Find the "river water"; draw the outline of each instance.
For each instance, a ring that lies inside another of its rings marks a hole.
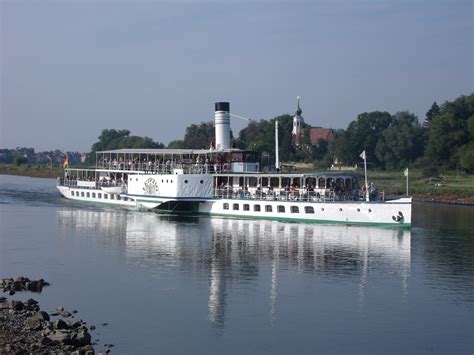
[[[45,310],[50,311],[59,306],[80,311],[77,316],[97,326],[92,339],[100,339],[98,349],[105,343],[114,343],[113,353],[138,354],[158,353],[177,354],[294,354],[317,353],[474,353],[474,208],[419,204],[413,206],[413,226],[411,230],[287,223],[201,217],[180,217],[74,202],[60,198],[55,188],[55,180],[22,177],[0,176],[0,277],[24,276],[44,279],[52,284],[34,296]],[[15,294],[14,299],[30,298],[31,294]]]

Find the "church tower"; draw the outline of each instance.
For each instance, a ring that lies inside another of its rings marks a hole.
[[[300,98],[298,95],[297,100],[297,110],[295,111],[295,115],[293,118],[293,127],[292,132],[293,140],[295,144],[299,144],[301,138],[302,130],[302,126],[304,123],[303,117],[301,115],[302,111],[300,107]]]

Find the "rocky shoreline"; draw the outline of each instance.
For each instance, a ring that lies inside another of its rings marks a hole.
[[[92,325],[88,328],[85,321],[73,319],[78,310],[67,311],[62,306],[49,313],[41,310],[37,301],[31,298],[25,301],[10,300],[6,297],[0,297],[0,354],[65,354],[90,355],[95,354],[95,342],[92,342],[92,335],[88,332],[97,329]],[[11,296],[18,292],[41,292],[42,288],[50,284],[43,280],[31,280],[23,276],[15,278],[1,278],[0,287]],[[113,344],[105,344],[103,350],[97,354],[108,354]]]

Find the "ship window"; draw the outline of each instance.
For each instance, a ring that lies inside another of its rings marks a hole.
[[[117,200],[121,200],[121,196],[119,195],[116,196]]]
[[[259,205],[254,205],[254,211],[259,212],[261,211],[261,206]]]
[[[273,187],[279,187],[279,178],[275,177],[272,177],[270,180],[270,186]]]
[[[188,180],[184,180],[184,183],[187,184],[188,182]]]
[[[84,192],[82,190],[81,195],[81,197],[84,197]]]
[[[74,196],[74,191],[71,191],[71,196]]]
[[[291,178],[287,177],[282,177],[281,180],[281,187],[285,187],[288,186],[288,188],[291,184]]]
[[[203,184],[203,180],[200,180],[200,183]]]
[[[102,198],[102,194],[100,193],[98,193],[98,198],[101,199]]]
[[[257,178],[255,177],[250,177],[248,180],[248,185],[251,187],[256,187],[257,185]]]
[[[277,205],[277,211],[280,213],[284,213],[285,211],[285,207],[283,205],[279,205],[278,207]]]
[[[132,177],[131,178],[130,176],[129,181],[132,181]]]
[[[124,197],[123,199],[124,201],[128,201],[128,197]]]
[[[86,195],[89,199],[90,196],[90,193],[88,191]]]
[[[96,196],[96,194],[94,193],[92,193],[92,198],[95,198]]]
[[[250,209],[249,204],[244,204],[243,206],[243,210],[246,211],[250,211]]]
[[[234,205],[233,203],[233,210],[239,210],[239,204],[235,203]]]
[[[370,209],[368,209],[368,212],[372,212],[372,210]]]
[[[138,181],[138,178],[136,178],[136,181]]]
[[[168,183],[168,179],[167,178],[166,183]]]
[[[170,183],[173,183],[173,180],[170,180]]]
[[[297,206],[291,206],[290,209],[291,209],[291,213],[299,213],[299,207]]]
[[[224,203],[223,205],[223,209],[225,210],[229,210],[229,204],[228,203]]]
[[[106,194],[104,194],[104,199],[108,199],[108,195]]]
[[[272,212],[272,206],[270,205],[266,205],[265,207],[265,211],[268,212]]]
[[[310,214],[314,214],[315,212],[314,213],[314,208],[311,206],[306,206],[305,209],[305,213]]]
[[[320,177],[318,181],[318,188],[324,188],[326,187],[325,182],[325,181],[324,177]]]
[[[357,211],[360,212],[360,208],[357,208]]]

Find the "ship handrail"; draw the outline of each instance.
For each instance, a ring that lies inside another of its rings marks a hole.
[[[214,190],[213,197],[219,199],[246,200],[273,201],[283,201],[306,202],[346,202],[363,201],[365,196],[355,196],[351,194],[337,194],[333,191],[325,191],[325,193],[316,193],[304,192],[304,190],[292,192],[288,191],[279,191],[267,192],[260,191],[251,192],[244,189],[228,189],[216,188]]]

